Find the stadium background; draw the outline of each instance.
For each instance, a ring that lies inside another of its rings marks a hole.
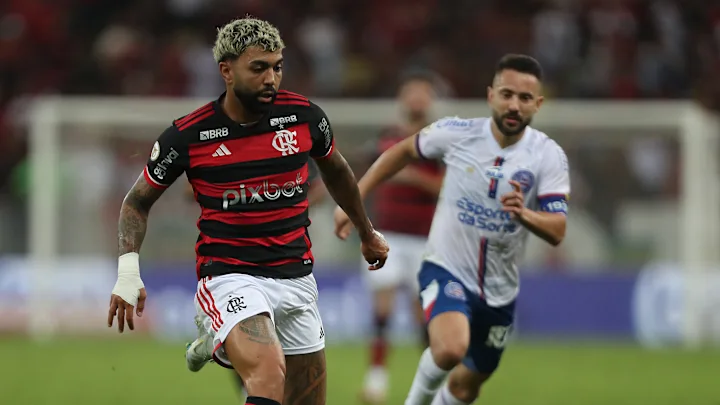
[[[526,52],[540,59],[547,73],[545,91],[549,100],[693,100],[714,115],[720,108],[720,6],[710,1],[542,1],[538,0],[480,1],[396,0],[392,1],[154,0],[116,2],[100,0],[6,0],[0,3],[0,354],[0,404],[183,403],[236,401],[228,375],[215,366],[194,376],[183,368],[183,341],[193,338],[193,247],[197,209],[181,197],[181,186],[174,186],[153,211],[143,253],[143,277],[149,292],[148,310],[138,332],[121,336],[105,327],[105,309],[115,277],[115,226],[121,198],[135,179],[162,127],[63,126],[57,170],[42,175],[57,176],[61,185],[59,204],[59,257],[40,274],[28,258],[33,243],[29,236],[29,196],[46,191],[28,183],[34,167],[29,164],[27,106],[38,95],[198,98],[215,98],[223,90],[210,50],[216,26],[247,12],[277,24],[287,43],[284,88],[323,100],[351,99],[369,105],[393,97],[399,74],[417,66],[437,72],[445,98],[482,101],[496,59],[507,52]],[[703,344],[690,350],[683,348],[683,269],[679,265],[678,206],[682,165],[677,139],[666,134],[615,129],[612,138],[594,128],[560,134],[571,164],[573,189],[568,240],[558,250],[531,243],[524,261],[516,334],[500,372],[488,386],[483,404],[627,404],[720,405],[720,355],[715,347],[720,341],[720,275],[709,273],[703,278],[710,291],[703,305]],[[312,210],[312,234],[330,361],[329,405],[354,403],[366,361],[364,341],[370,320],[369,296],[359,277],[360,266],[357,240],[345,243],[333,239],[330,201]],[[404,296],[391,328],[397,343],[392,356],[393,403],[400,403],[413,375],[419,352],[411,345],[415,335]],[[339,146],[360,176],[366,165],[363,151],[371,147],[380,128],[334,126]],[[33,295],[37,273],[50,288]],[[707,181],[717,181],[717,173],[709,172]]]

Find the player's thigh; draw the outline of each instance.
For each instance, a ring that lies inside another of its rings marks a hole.
[[[286,356],[286,365],[287,369],[285,391],[285,396],[283,404],[292,405],[324,405],[326,401],[327,382],[325,353],[324,349],[313,353],[290,355]]]
[[[298,279],[280,281],[283,286],[285,299],[279,312],[276,330],[282,347],[286,357],[287,370],[285,404],[297,404],[301,405],[324,404],[326,393],[326,374],[324,349],[325,345],[325,336],[317,300],[317,287],[313,276],[309,276]]]
[[[420,293],[421,304],[428,324],[428,330],[431,351],[437,364],[442,367],[451,367],[460,362],[466,354],[470,343],[470,311],[469,294],[458,280],[444,269],[434,263],[424,262],[419,275]]]
[[[225,355],[241,378],[249,396],[265,397],[279,402],[283,400],[286,370],[284,355],[275,331],[275,326],[267,313],[261,313],[242,320],[233,327],[225,338],[222,347]]]
[[[403,275],[404,279],[403,284],[407,287],[410,292],[410,296],[412,300],[411,305],[415,314],[416,322],[420,325],[424,325],[425,321],[425,315],[418,296],[420,288],[418,280],[418,276],[422,267],[423,261],[423,254],[425,249],[427,238],[416,236],[408,236],[406,249],[408,253],[405,257],[408,269]]]
[[[226,352],[226,342],[231,334],[238,344],[275,346],[280,347],[273,326],[271,335],[266,329],[267,325],[274,325],[274,311],[269,297],[257,278],[241,274],[231,274],[227,275],[203,278],[198,283],[196,298],[200,311],[204,316],[206,324],[209,324],[209,332],[214,333],[214,347],[213,356],[218,364],[227,368],[234,368]]]
[[[372,292],[373,308],[374,316],[382,318],[389,318],[394,308],[395,300],[397,289],[393,286],[388,288],[383,288],[377,289]]]
[[[506,346],[514,320],[514,303],[494,309],[483,302],[477,302],[472,309],[471,332],[471,341],[467,356],[462,363],[469,369],[483,375],[491,375],[498,367]]]
[[[318,305],[318,294],[317,285],[313,276],[309,275],[304,277],[294,279],[278,280],[275,293],[283,298],[276,311],[277,316],[276,329],[282,347],[286,356],[315,353],[325,348],[325,335]]]

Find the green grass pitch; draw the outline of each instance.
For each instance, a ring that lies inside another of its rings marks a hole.
[[[64,339],[38,344],[19,338],[0,338],[0,405],[90,405],[227,404],[240,403],[228,371],[212,364],[196,374],[185,370],[183,344],[171,344],[125,337],[111,340]],[[687,352],[680,350],[648,351],[629,344],[513,342],[507,351],[499,371],[487,385],[478,404],[505,405],[720,405],[720,351]],[[327,404],[332,405],[356,404],[367,356],[363,346],[330,346],[327,351],[329,383]],[[419,352],[415,347],[395,347],[391,353],[390,364],[392,391],[387,405],[401,405],[414,373]]]

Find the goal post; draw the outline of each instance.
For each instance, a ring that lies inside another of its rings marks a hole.
[[[720,125],[716,116],[690,101],[618,101],[552,100],[544,104],[532,125],[554,137],[555,130],[561,131],[568,140],[574,137],[597,137],[599,141],[622,145],[635,131],[674,138],[681,147],[681,194],[678,203],[678,261],[688,274],[696,274],[720,263],[720,164],[717,156]],[[123,135],[151,145],[151,141],[174,119],[206,103],[206,99],[130,97],[77,97],[52,96],[32,99],[24,119],[29,135],[29,161],[32,168],[29,211],[29,257],[38,263],[51,263],[63,255],[61,245],[60,176],[48,175],[57,171],[61,164],[63,126],[94,128],[93,136],[106,137],[105,128],[114,127],[128,128]],[[393,123],[397,115],[396,102],[390,99],[319,99],[314,101],[323,108],[330,118],[337,137],[346,145],[359,145],[365,138],[374,136],[377,128]],[[485,100],[459,100],[439,102],[435,116],[486,117],[489,113]],[[693,345],[701,340],[702,328],[694,311],[702,297],[698,292],[703,288],[688,282],[686,313],[685,341]],[[347,156],[354,149],[340,148]],[[595,194],[602,196],[602,190],[595,190]],[[48,268],[38,264],[37,269]]]

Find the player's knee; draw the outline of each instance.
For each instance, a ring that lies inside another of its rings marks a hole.
[[[262,314],[244,319],[232,328],[223,345],[225,352],[233,366],[243,380],[248,395],[270,398],[276,400],[281,400],[284,391],[286,371],[285,356],[277,338],[274,325],[268,315]]]
[[[466,354],[469,344],[461,339],[453,339],[455,340],[450,340],[435,342],[431,342],[431,352],[434,360],[437,366],[445,370],[450,370],[462,361]]]
[[[490,374],[480,374],[471,372],[466,368],[461,366],[452,372],[448,379],[448,389],[453,396],[461,402],[471,404],[478,398],[482,384],[489,378]]]
[[[386,321],[390,317],[393,307],[395,296],[395,292],[394,288],[386,288],[375,291],[373,299],[374,309],[374,314],[376,318],[380,318]]]
[[[262,392],[282,393],[284,389],[286,376],[286,367],[284,359],[279,359],[268,356],[260,361],[253,369],[247,372],[248,376],[243,379],[244,386],[249,393]]]
[[[445,370],[449,370],[461,362],[466,355],[470,342],[470,329],[468,319],[466,315],[459,311],[447,311],[436,316],[429,322],[428,329],[430,336],[430,347],[433,358],[437,365]]]
[[[460,381],[449,379],[448,383],[448,387],[450,392],[453,396],[461,402],[471,404],[475,402],[479,395],[480,388],[480,384],[472,384],[467,381]]]

